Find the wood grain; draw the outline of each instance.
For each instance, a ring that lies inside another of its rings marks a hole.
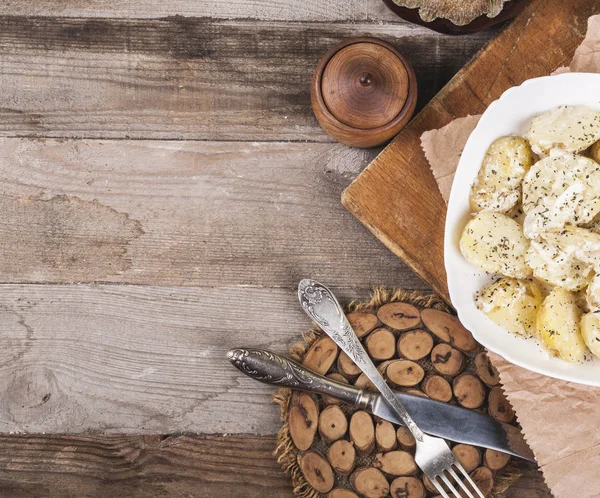
[[[597,0],[584,0],[576,2],[563,2],[559,0],[535,0],[467,66],[456,75],[450,82],[344,192],[342,202],[354,214],[389,248],[404,260],[438,292],[449,301],[443,257],[444,222],[446,207],[420,146],[420,136],[424,131],[441,127],[457,117],[480,113],[507,88],[532,77],[549,74],[553,69],[568,62],[584,36],[587,18],[598,11]]]
[[[203,498],[226,497],[293,497],[291,483],[274,460],[272,453],[275,443],[275,437],[237,436],[121,436],[113,435],[65,436],[36,436],[0,437],[0,495],[11,498],[106,497],[188,497]]]
[[[158,285],[209,286],[264,286],[293,288],[301,278],[311,276],[334,286],[367,288],[373,283],[418,288],[428,287],[394,256],[373,241],[372,237],[339,203],[340,192],[372,157],[370,153],[332,144],[129,141],[0,139],[2,154],[0,165],[0,238],[0,282],[41,282],[48,283],[107,282]]]
[[[166,2],[159,0],[125,0],[117,3],[104,0],[46,0],[42,2],[30,2],[26,0],[15,0],[7,3],[0,3],[0,15],[13,16],[83,17],[90,18],[104,17],[109,18],[159,18],[171,16],[180,16],[219,19],[255,19],[275,21],[317,21],[321,22],[350,21],[394,22],[399,23],[404,22],[386,7],[381,0],[332,0],[324,2],[318,0],[302,2],[291,0],[215,0],[207,1],[173,0]]]
[[[249,379],[229,364],[225,354],[229,348],[249,346],[268,349],[284,354],[312,324],[300,308],[294,289],[234,288],[193,288],[98,285],[7,285],[0,288],[0,432],[69,432],[166,433],[170,432],[274,434],[280,428],[279,409],[270,402],[275,388]],[[368,297],[368,290],[335,289],[342,301]]]
[[[233,498],[252,497],[293,498],[293,492],[289,480],[278,467],[272,456],[275,440],[274,436],[132,436],[98,435],[74,436],[22,436],[0,437],[0,495],[15,498],[29,498],[41,496],[48,498],[78,497],[85,498],[113,496],[130,497],[167,496],[209,498],[224,496]],[[524,464],[522,478],[497,498],[552,498],[540,474],[531,464]]]
[[[284,352],[309,323],[298,309],[292,286],[307,274],[328,282],[344,300],[366,297],[369,282],[425,287],[338,207],[339,194],[372,156],[327,143],[286,143],[303,141],[331,142],[311,115],[308,83],[318,59],[340,39],[358,35],[380,36],[404,51],[417,71],[421,107],[493,33],[450,39],[398,21],[379,0],[321,1],[157,1],[51,0],[35,3],[17,0],[0,5],[0,136],[165,139],[172,141],[6,139],[0,143],[0,282],[62,283],[83,282],[133,283],[142,285],[1,285],[0,294],[0,431],[125,432],[245,432],[273,434],[279,426],[277,408],[269,402],[272,389],[246,379],[226,363],[224,353],[230,346],[251,345]],[[19,436],[0,436],[0,495],[13,497],[196,496],[292,496],[290,484],[273,460],[274,436],[194,436],[88,435]],[[506,497],[547,498],[540,477],[530,472]]]
[[[419,102],[421,106],[466,62],[492,33],[485,33],[466,38],[447,38],[420,27],[378,24],[269,23],[244,21],[215,21],[177,17],[157,20],[131,19],[87,19],[0,17],[0,132],[0,136],[185,139],[204,140],[279,140],[331,142],[331,138],[318,126],[310,107],[310,79],[320,57],[342,39],[359,35],[381,37],[401,50],[413,65],[419,82]]]
[[[311,83],[311,103],[316,119],[326,132],[341,143],[350,146],[366,148],[384,145],[400,131],[412,117],[417,103],[417,86],[415,74],[407,59],[392,45],[377,38],[358,37],[345,40],[328,51],[319,61]]]

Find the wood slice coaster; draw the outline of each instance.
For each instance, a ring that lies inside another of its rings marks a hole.
[[[295,495],[304,498],[384,498],[423,498],[437,495],[431,483],[420,471],[414,461],[415,441],[408,430],[328,397],[280,388],[273,399],[280,406],[283,425],[279,433],[275,456],[292,479]],[[376,288],[369,303],[351,303],[347,308],[348,318],[372,359],[393,389],[431,398],[488,414],[502,421],[517,425],[514,413],[503,395],[498,376],[482,348],[452,314],[446,304],[435,295]],[[291,348],[289,355],[313,370],[339,381],[373,390],[371,383],[320,329],[305,331],[302,341]],[[448,441],[452,450],[486,496],[504,492],[521,474],[510,464],[511,458],[497,452]]]

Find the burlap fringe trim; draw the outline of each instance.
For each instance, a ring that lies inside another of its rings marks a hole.
[[[299,451],[294,445],[289,432],[287,418],[292,390],[281,387],[272,397],[273,402],[280,407],[282,426],[277,437],[277,444],[274,455],[284,470],[291,478],[294,488],[293,493],[300,498],[322,498],[326,496],[311,487],[302,474],[298,461]],[[374,287],[372,293],[371,300],[367,303],[356,301],[351,302],[346,308],[347,312],[374,310],[387,303],[394,302],[405,302],[425,308],[432,308],[444,311],[451,311],[443,300],[433,294],[416,291],[409,292],[401,289],[387,289],[380,287]],[[289,351],[289,355],[294,359],[301,362],[305,354],[310,347],[323,333],[317,329],[306,330],[302,335],[302,340],[292,346]],[[503,471],[501,475],[497,475],[492,496],[496,497],[502,494],[521,477],[521,472],[512,464]]]

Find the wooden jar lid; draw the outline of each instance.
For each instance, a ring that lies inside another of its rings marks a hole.
[[[316,119],[330,136],[347,145],[359,147],[372,147],[387,142],[402,129],[411,117],[415,109],[417,92],[416,79],[413,69],[403,55],[394,47],[385,41],[374,38],[357,38],[344,41],[329,51],[320,61],[314,74],[311,90],[311,100]]]

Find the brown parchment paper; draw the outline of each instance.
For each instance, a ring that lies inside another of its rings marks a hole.
[[[497,354],[490,354],[492,362],[498,369],[507,396],[514,408],[526,438],[535,454],[548,485],[556,498],[583,498],[600,497],[600,388],[589,387],[550,378],[511,364]],[[421,138],[421,144],[444,199],[448,200],[454,172],[468,136],[477,124],[480,116],[469,116],[455,120],[441,129],[425,132]],[[587,35],[576,51],[572,62],[568,68],[560,68],[555,73],[571,71],[576,72],[600,72],[600,14],[589,18]]]

